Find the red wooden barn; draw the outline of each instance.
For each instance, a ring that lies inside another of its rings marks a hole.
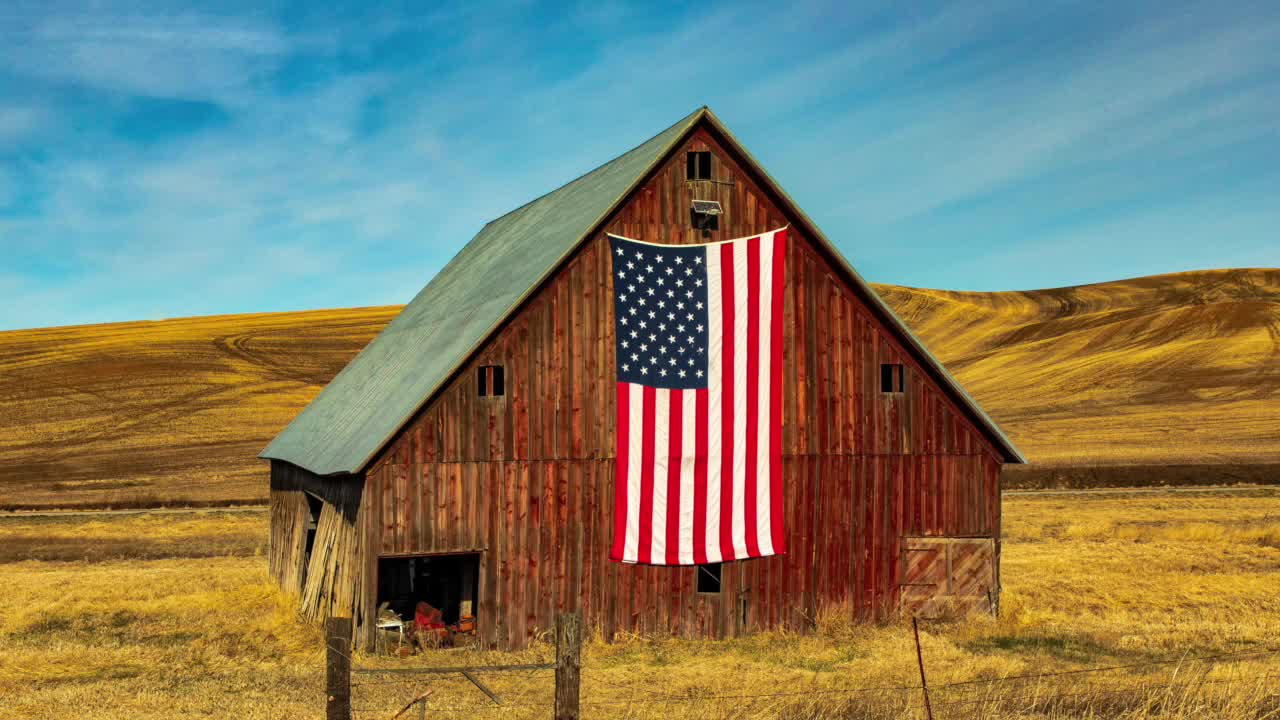
[[[422,599],[443,610],[446,623],[473,612],[483,645],[513,649],[551,627],[558,611],[577,610],[607,637],[621,630],[722,638],[765,627],[806,628],[824,609],[870,620],[900,611],[933,612],[944,602],[993,609],[999,595],[1000,466],[1024,461],[1009,440],[848,264],[836,248],[708,109],[702,108],[624,155],[489,223],[261,454],[271,460],[271,572],[284,589],[300,593],[306,614],[352,616],[360,644],[373,642],[375,610],[385,603],[404,616]],[[761,233],[787,225],[783,416],[784,517],[788,536],[786,555],[707,566],[661,567],[614,563],[607,559],[613,527],[615,381],[612,288],[606,233],[668,244],[708,243]],[[694,210],[694,200],[718,202],[719,215]]]

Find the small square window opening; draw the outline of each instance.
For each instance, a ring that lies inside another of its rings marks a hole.
[[[717,594],[721,592],[721,574],[722,564],[716,563],[717,564],[702,565],[698,566],[697,581],[697,593]]]
[[[692,151],[687,153],[686,176],[688,180],[711,180],[711,151]]]
[[[505,392],[504,366],[494,366],[481,366],[477,368],[477,395],[482,396],[503,396]]]
[[[881,364],[881,392],[886,393],[903,392],[904,388],[903,364]]]

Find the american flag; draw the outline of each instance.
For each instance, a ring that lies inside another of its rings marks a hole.
[[[704,564],[785,553],[782,510],[781,447],[781,379],[786,228],[757,236],[703,245],[658,245],[610,235],[614,294],[617,376],[617,451],[614,536],[610,557],[613,561],[661,565]]]

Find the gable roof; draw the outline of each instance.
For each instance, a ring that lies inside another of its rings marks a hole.
[[[1010,462],[1026,462],[1007,438],[856,272],[821,232],[704,106],[639,146],[550,193],[488,223],[259,455],[263,458],[284,460],[322,476],[362,471],[376,454],[447,381],[543,281],[551,275],[690,133],[704,120],[729,140],[818,241],[836,259],[868,302],[937,372],[938,380],[974,418]]]

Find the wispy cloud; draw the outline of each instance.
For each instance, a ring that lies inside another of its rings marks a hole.
[[[1228,227],[1238,246],[1221,258],[1261,258],[1270,246],[1277,146],[1279,15],[1269,8],[1135,7],[1092,12],[1066,5],[974,4],[899,7],[697,5],[653,13],[650,7],[613,2],[560,12],[524,5],[400,10],[353,7],[149,8],[96,3],[82,7],[24,5],[0,17],[0,240],[7,257],[0,284],[26,301],[0,306],[0,328],[191,314],[404,302],[486,221],[616,155],[703,103],[711,104],[872,279],[958,287],[1022,287],[1159,271],[1185,263],[1221,265],[1205,248]],[[1124,245],[1104,262],[1068,248]]]

